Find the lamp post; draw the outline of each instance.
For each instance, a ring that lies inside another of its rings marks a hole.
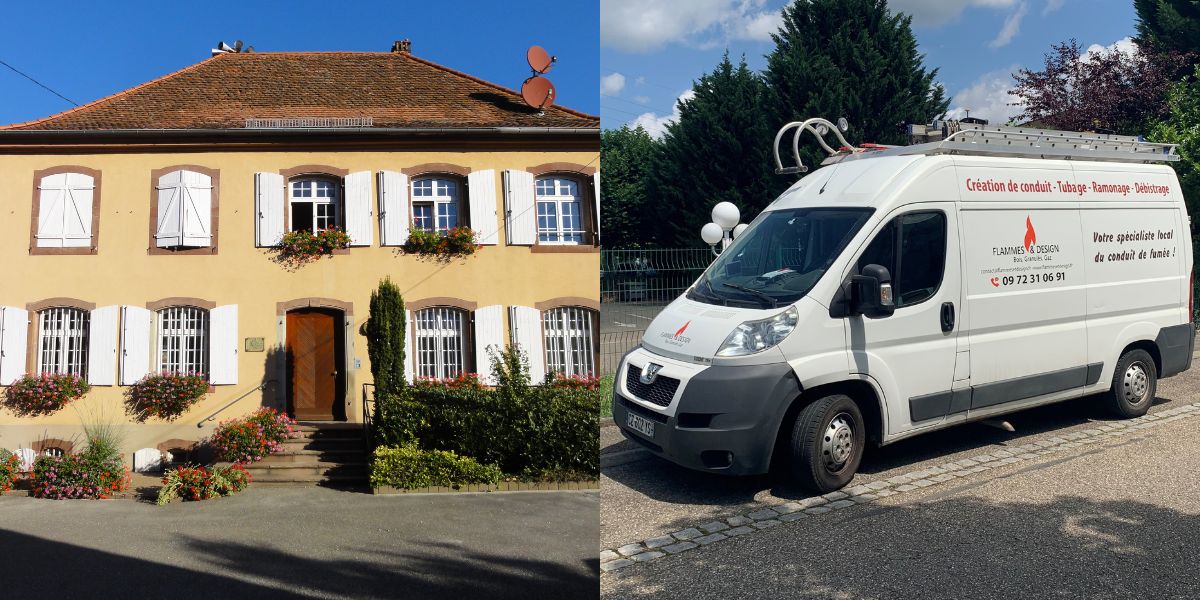
[[[714,255],[719,255],[716,245],[720,242],[722,251],[728,247],[748,226],[743,223],[739,224],[740,216],[740,211],[735,205],[729,202],[719,202],[712,210],[711,214],[712,222],[704,225],[701,230],[701,237],[711,248]]]

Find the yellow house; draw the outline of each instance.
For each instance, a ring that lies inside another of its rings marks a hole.
[[[408,371],[410,376],[448,378],[466,372],[489,373],[487,348],[516,342],[529,354],[535,379],[550,371],[587,374],[595,369],[599,266],[599,118],[558,107],[532,109],[513,91],[414,56],[401,44],[391,53],[303,52],[224,53],[118,94],[39,120],[0,128],[0,388],[29,372],[73,373],[87,378],[93,388],[82,400],[49,416],[23,417],[0,407],[0,447],[42,450],[81,441],[81,418],[114,422],[124,429],[128,451],[199,440],[219,421],[272,405],[307,420],[362,422],[364,386],[372,381],[363,334],[370,293],[386,275],[399,286],[409,308]],[[124,391],[144,376],[158,371],[204,372],[211,384],[207,395],[176,421],[138,423],[124,413]],[[351,247],[295,269],[276,262],[274,249],[287,231],[345,228]],[[474,255],[448,259],[401,252],[412,230],[445,231],[458,225],[472,228],[481,247]]]

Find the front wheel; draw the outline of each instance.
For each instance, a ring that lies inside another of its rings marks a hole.
[[[1110,408],[1118,417],[1131,418],[1144,415],[1152,404],[1155,397],[1157,373],[1154,360],[1145,350],[1136,349],[1125,353],[1118,361],[1110,390],[1106,394]]]
[[[862,415],[856,403],[848,396],[838,394],[823,397],[804,407],[798,415],[793,427],[791,439],[791,472],[803,487],[825,493],[842,488],[852,479],[860,463],[866,440],[866,433]]]

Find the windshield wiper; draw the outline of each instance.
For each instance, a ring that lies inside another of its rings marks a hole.
[[[757,290],[734,284],[728,283],[722,283],[723,286],[749,293],[760,298],[768,303],[767,306],[771,308],[777,308],[778,306],[776,301],[772,296]]]

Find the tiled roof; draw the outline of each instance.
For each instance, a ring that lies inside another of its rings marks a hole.
[[[476,128],[509,127],[599,128],[599,118],[554,105],[540,114],[525,104],[516,92],[405,53],[328,52],[222,53],[160,78],[119,93],[43,119],[3,126],[2,130],[243,129],[248,118],[258,119],[330,117],[371,118],[373,128]]]

